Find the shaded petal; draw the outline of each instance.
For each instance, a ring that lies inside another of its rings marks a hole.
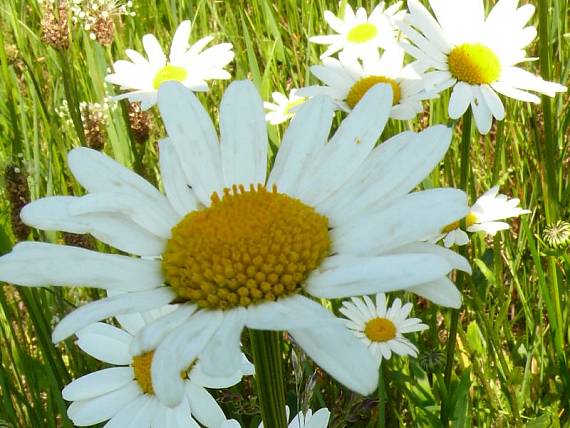
[[[116,390],[123,387],[129,383],[134,379],[134,374],[131,367],[111,367],[88,374],[77,379],[65,387],[62,391],[62,397],[68,401],[76,401],[90,399]]]
[[[219,427],[226,419],[222,410],[213,397],[203,387],[196,385],[191,382],[186,382],[186,394],[191,410],[192,416],[202,424],[207,427]]]
[[[97,322],[82,329],[77,332],[78,339],[76,343],[84,352],[99,360],[110,364],[119,365],[127,365],[131,363],[132,359],[129,350],[129,346],[133,338],[130,334],[123,330],[108,324]]]
[[[410,288],[406,291],[409,291],[419,295],[433,302],[442,306],[456,308],[456,309],[460,308],[462,300],[461,294],[453,282],[448,277],[441,277],[441,278],[423,283]]]

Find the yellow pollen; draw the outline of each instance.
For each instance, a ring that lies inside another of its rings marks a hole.
[[[465,218],[465,223],[466,227],[472,226],[473,225],[477,223],[477,218],[475,214],[471,212],[469,212],[467,216]],[[448,233],[460,227],[460,221],[456,221],[446,226],[442,229],[442,233]]]
[[[390,340],[396,337],[396,327],[393,322],[385,318],[378,317],[370,320],[366,323],[364,332],[368,339],[374,342],[385,342]]]
[[[145,393],[150,394],[154,394],[151,378],[151,364],[154,353],[154,351],[149,352],[138,356],[134,356],[132,364],[133,369],[135,378],[141,388]]]
[[[158,70],[155,76],[153,82],[153,88],[158,89],[163,82],[171,80],[179,81],[183,81],[187,78],[188,74],[187,70],[185,68],[168,64]]]
[[[364,43],[369,41],[373,39],[377,35],[378,31],[377,27],[370,23],[363,23],[355,26],[347,33],[347,41],[354,43]]]
[[[309,273],[316,268],[329,253],[331,244],[328,228],[328,219],[300,201],[284,194],[278,193],[276,187],[270,192],[262,185],[250,186],[249,190],[234,185],[231,190],[226,188],[222,197],[215,193],[211,195],[212,205],[208,208],[190,213],[172,229],[172,236],[163,255],[162,266],[166,281],[182,300],[191,301],[204,308],[225,309],[240,306],[245,307],[265,301],[272,301],[280,297],[298,292]]]
[[[501,65],[498,57],[491,49],[481,44],[464,43],[453,48],[449,54],[448,59],[449,72],[457,79],[472,84],[489,84],[499,79],[501,70]]]
[[[393,93],[392,105],[396,105],[400,101],[401,93],[399,84],[394,80],[388,77],[382,76],[369,76],[359,80],[351,87],[347,96],[346,101],[350,108],[353,109],[358,103],[370,88],[379,83],[387,83],[391,85]]]

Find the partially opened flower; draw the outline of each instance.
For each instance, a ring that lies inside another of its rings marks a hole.
[[[145,326],[145,322],[140,315],[125,316],[125,324],[122,329],[103,323],[95,323],[77,332],[77,345],[88,354],[103,362],[113,366],[86,375],[75,380],[64,388],[62,392],[64,399],[74,402],[68,407],[68,415],[76,426],[85,426],[97,424],[109,420],[105,428],[123,428],[130,425],[139,428],[161,427],[168,428],[198,426],[197,421],[206,427],[218,428],[226,419],[222,410],[205,387],[223,388],[232,386],[240,381],[243,375],[253,373],[253,366],[242,355],[242,366],[233,374],[225,378],[210,378],[202,372],[199,361],[191,363],[180,375],[184,385],[184,389],[180,405],[170,408],[165,406],[155,397],[150,372],[154,352],[134,356],[130,351],[130,346],[136,333]]]
[[[367,350],[338,319],[310,297],[336,298],[405,289],[455,308],[462,302],[447,275],[454,268],[469,271],[469,265],[456,252],[420,241],[467,214],[466,193],[455,189],[432,189],[410,193],[443,157],[450,143],[451,129],[434,125],[420,133],[404,132],[374,148],[390,113],[392,93],[389,85],[378,85],[369,90],[328,141],[334,112],[330,98],[321,96],[310,99],[297,112],[285,134],[271,171],[267,177],[268,141],[262,101],[251,81],[233,82],[225,92],[220,108],[220,139],[209,116],[192,92],[177,82],[164,82],[159,91],[158,103],[170,138],[160,142],[160,172],[166,196],[140,177],[99,152],[80,147],[69,153],[69,168],[89,193],[82,197],[56,196],[37,200],[22,209],[24,221],[39,228],[91,234],[103,242],[134,256],[101,253],[47,243],[21,243],[0,259],[0,280],[29,286],[54,285],[90,286],[127,292],[86,304],[65,317],[52,333],[55,341],[62,340],[94,322],[125,313],[142,312],[176,301],[178,308],[141,329],[131,347],[136,356],[156,349],[152,363],[152,384],[157,396],[168,406],[178,405],[185,386],[179,374],[199,355],[203,372],[213,376],[227,376],[241,366],[240,336],[244,328],[286,331],[315,362],[348,388],[366,395],[377,388],[377,364]]]
[[[232,76],[223,68],[234,58],[231,43],[223,43],[204,49],[213,40],[212,36],[204,37],[189,47],[188,42],[191,30],[191,21],[183,21],[177,29],[173,38],[168,59],[166,57],[158,41],[154,35],[148,34],[143,37],[142,42],[148,58],[133,50],[127,48],[126,53],[130,61],[122,60],[116,61],[113,65],[114,73],[107,75],[105,80],[110,83],[118,85],[129,91],[113,98],[118,99],[128,98],[132,102],[141,102],[141,110],[146,110],[156,104],[157,91],[161,84],[166,81],[175,80],[194,91],[208,91],[207,81],[214,79],[228,79]]]
[[[265,118],[271,125],[278,125],[292,118],[295,114],[295,112],[306,99],[306,98],[297,94],[297,89],[292,89],[288,96],[285,95],[279,92],[273,92],[272,95],[273,102],[264,102],[264,106],[269,112],[265,114]]]
[[[361,62],[354,58],[343,54],[338,55],[340,60],[332,58],[325,58],[322,65],[311,66],[311,72],[327,86],[311,86],[299,89],[298,94],[304,96],[312,96],[323,94],[330,96],[338,107],[347,112],[352,110],[370,88],[379,83],[389,83],[392,87],[392,102],[393,106],[390,113],[391,118],[403,120],[411,119],[423,110],[421,101],[438,95],[426,90],[427,86],[423,78],[423,73],[412,65],[403,66],[404,52],[399,46],[386,51],[380,58],[368,59]]]
[[[426,330],[430,328],[418,318],[407,318],[414,306],[410,303],[406,303],[403,307],[400,299],[396,298],[391,307],[387,308],[387,300],[385,294],[379,292],[375,299],[375,304],[367,295],[360,298],[353,297],[350,301],[344,301],[339,311],[348,318],[346,325],[358,338],[364,342],[379,364],[384,359],[390,359],[393,352],[402,356],[417,356],[418,351],[415,345],[404,336],[403,334]],[[449,299],[460,298],[459,292],[455,291],[456,296]]]
[[[294,417],[288,425],[288,428],[327,428],[330,417],[330,411],[326,408],[321,408],[313,414],[312,410],[310,409],[305,413],[301,411]],[[289,417],[290,411],[288,407],[286,408],[287,420]],[[258,428],[264,428],[264,424],[260,423]]]
[[[321,55],[321,59],[330,56],[339,51],[355,57],[364,58],[377,57],[379,48],[386,49],[395,45],[397,29],[394,24],[405,16],[405,11],[399,11],[403,2],[399,1],[385,9],[385,2],[379,3],[369,16],[364,8],[357,8],[356,13],[347,2],[341,19],[329,10],[325,11],[324,18],[334,31],[339,34],[314,36],[309,39],[312,43],[330,45],[325,53]]]
[[[468,232],[477,232],[482,231],[493,237],[498,231],[510,229],[509,223],[497,221],[520,216],[531,212],[530,210],[519,208],[520,200],[516,198],[509,199],[505,194],[499,194],[499,185],[493,187],[482,195],[471,208],[465,219],[465,224]],[[444,244],[447,248],[453,245],[466,245],[469,241],[467,234],[460,227],[460,222],[455,222],[443,228],[444,240]]]
[[[567,89],[560,84],[546,81],[518,67],[519,63],[530,60],[523,49],[536,37],[536,30],[533,26],[524,27],[534,12],[534,5],[527,4],[517,9],[518,0],[499,0],[485,18],[483,0],[430,0],[435,19],[418,0],[408,0],[409,15],[399,25],[412,44],[404,44],[408,52],[421,63],[434,69],[431,79],[439,91],[453,86],[448,108],[449,116],[454,119],[459,118],[471,106],[478,130],[483,134],[489,133],[493,117],[501,121],[505,116],[505,109],[497,93],[520,100],[538,103],[541,99],[526,91],[533,91],[554,97],[556,92],[562,92]]]

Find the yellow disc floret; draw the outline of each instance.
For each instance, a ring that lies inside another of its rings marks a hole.
[[[377,27],[373,24],[369,23],[362,23],[355,26],[348,32],[346,37],[349,42],[356,43],[364,43],[369,41],[373,39],[377,35],[378,31]]]
[[[172,236],[163,255],[162,265],[166,281],[172,287],[181,300],[192,301],[204,308],[223,309],[239,306],[245,307],[265,301],[272,301],[282,296],[298,292],[309,273],[317,267],[329,252],[331,244],[328,227],[328,219],[297,199],[278,193],[275,187],[270,192],[263,185],[252,186],[247,190],[242,186],[225,189],[221,199],[216,192],[212,196],[212,203],[209,208],[189,213],[172,231]]]
[[[457,79],[472,84],[489,84],[499,79],[501,70],[501,65],[499,59],[493,50],[481,44],[464,43],[453,48],[449,54],[448,59],[449,72]]]
[[[173,80],[182,82],[187,78],[188,74],[187,70],[185,68],[177,66],[171,64],[167,64],[159,70],[155,75],[153,82],[153,88],[158,89],[163,82]]]
[[[392,105],[396,105],[400,100],[401,92],[399,84],[393,79],[383,76],[370,76],[358,80],[350,89],[346,98],[346,102],[352,110],[358,103],[370,88],[379,83],[387,83],[391,85],[393,94]]]
[[[385,318],[378,317],[370,320],[366,323],[364,332],[368,339],[373,342],[384,342],[392,339],[396,337],[397,329],[393,322]]]
[[[135,379],[143,391],[148,394],[154,394],[151,378],[151,365],[154,352],[153,351],[146,353],[139,356],[134,356],[133,359],[132,365],[134,373]]]
[[[478,220],[475,214],[471,212],[469,212],[465,218],[465,227],[469,227],[477,223],[479,221]],[[448,233],[460,227],[460,221],[456,221],[446,226],[442,229],[442,233]]]

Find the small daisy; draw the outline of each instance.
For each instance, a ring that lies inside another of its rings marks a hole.
[[[403,66],[404,52],[401,48],[397,47],[385,51],[380,58],[368,59],[361,62],[356,59],[343,54],[338,55],[340,60],[332,58],[325,58],[322,65],[311,66],[311,72],[327,86],[311,86],[302,88],[298,91],[299,95],[312,96],[322,94],[330,96],[338,107],[347,112],[351,111],[369,89],[377,83],[387,83],[392,86],[393,94],[393,106],[389,116],[394,119],[405,120],[411,119],[423,110],[421,101],[438,96],[434,93],[427,92],[422,73],[412,65]]]
[[[298,108],[307,98],[297,95],[297,89],[292,89],[288,97],[280,92],[273,92],[272,97],[274,102],[264,102],[265,109],[270,110],[265,116],[266,121],[273,125],[278,125],[292,118],[295,114],[295,112]]]
[[[328,57],[339,51],[359,58],[378,57],[378,48],[386,49],[395,45],[396,22],[402,20],[405,15],[405,11],[400,11],[401,0],[386,9],[384,1],[377,5],[368,17],[365,8],[357,8],[356,14],[348,3],[346,4],[343,19],[339,18],[330,11],[325,11],[324,15],[326,22],[339,34],[314,36],[309,39],[312,43],[330,45],[325,53],[321,55],[321,59]]]
[[[497,185],[486,192],[479,198],[471,208],[465,219],[468,232],[477,232],[482,231],[493,237],[498,231],[510,229],[509,223],[498,221],[499,220],[516,217],[532,212],[529,210],[518,207],[520,200],[516,198],[509,199],[505,194],[498,194],[499,186]],[[454,245],[466,245],[469,241],[468,234],[459,228],[459,221],[446,226],[443,230],[444,236],[444,245],[449,248]]]
[[[350,301],[344,301],[342,307],[338,310],[347,317],[346,326],[361,340],[365,343],[380,365],[383,359],[390,359],[393,352],[402,356],[407,355],[417,357],[418,349],[403,334],[426,330],[430,328],[418,318],[407,318],[413,307],[412,303],[406,303],[403,307],[399,298],[395,299],[391,307],[387,309],[387,300],[384,293],[380,293],[376,295],[376,305],[367,295],[360,298],[353,297]]]
[[[122,428],[129,426],[140,428],[160,427],[167,428],[198,426],[197,421],[206,427],[219,428],[226,420],[223,411],[205,387],[223,388],[232,386],[239,382],[243,375],[253,374],[253,367],[243,356],[242,365],[237,372],[226,378],[210,378],[202,372],[199,361],[190,365],[183,373],[184,392],[181,403],[173,408],[166,407],[155,397],[151,378],[150,369],[153,356],[153,351],[140,355],[134,355],[129,351],[134,337],[146,324],[141,315],[124,316],[125,324],[122,329],[103,323],[96,323],[77,332],[77,345],[84,351],[98,360],[113,366],[89,374],[75,380],[62,390],[63,399],[74,402],[68,407],[68,415],[76,426],[89,426],[109,420],[105,428]]]
[[[322,408],[313,414],[312,410],[310,409],[305,413],[301,411],[292,419],[287,428],[327,428],[330,417],[330,411],[326,408]],[[289,417],[290,411],[287,405],[286,410],[287,420]],[[260,423],[258,428],[264,428],[264,422]],[[236,427],[240,427],[237,424]]]
[[[194,91],[208,91],[207,80],[218,79],[228,79],[232,77],[224,68],[234,57],[231,43],[224,43],[216,45],[204,50],[207,45],[213,40],[212,36],[204,37],[189,48],[188,41],[191,30],[191,21],[183,21],[177,29],[173,38],[168,61],[155,35],[149,34],[145,35],[142,40],[148,59],[136,51],[127,48],[126,53],[131,61],[119,60],[113,64],[114,73],[107,75],[105,81],[119,86],[130,91],[113,98],[117,100],[127,98],[132,102],[141,102],[141,110],[146,110],[156,104],[157,90],[163,82],[171,80],[179,81],[184,85]]]
[[[448,108],[449,116],[454,119],[460,118],[471,105],[478,131],[483,134],[489,133],[493,117],[501,121],[505,116],[505,109],[497,93],[520,100],[538,103],[541,99],[527,91],[535,91],[552,97],[558,92],[566,91],[566,87],[556,83],[546,81],[516,66],[523,61],[528,61],[524,49],[536,37],[536,28],[525,25],[534,12],[534,6],[527,4],[517,9],[518,0],[499,0],[486,18],[482,0],[429,0],[435,15],[436,20],[418,0],[408,0],[409,16],[397,24],[412,44],[402,43],[406,50],[424,66],[436,69],[430,76],[439,91],[453,86]]]
[[[67,315],[53,331],[53,341],[60,341],[92,323],[121,314],[147,311],[175,301],[178,309],[147,325],[138,333],[130,349],[138,356],[155,349],[151,372],[153,389],[166,406],[178,406],[185,385],[179,374],[199,355],[203,373],[225,377],[241,367],[240,337],[244,328],[288,332],[305,353],[340,383],[364,395],[375,391],[378,378],[376,363],[364,345],[314,298],[338,298],[404,289],[457,308],[462,301],[448,275],[453,269],[470,270],[466,260],[449,249],[421,241],[468,214],[465,192],[449,188],[413,191],[445,155],[451,141],[451,130],[444,126],[429,127],[421,133],[405,132],[377,145],[391,109],[391,86],[382,83],[369,90],[328,141],[333,118],[332,100],[325,96],[314,97],[301,106],[285,133],[274,163],[268,175],[268,141],[263,103],[252,82],[240,81],[230,84],[220,104],[220,138],[205,108],[191,91],[178,82],[165,82],[159,90],[158,103],[169,138],[160,142],[160,173],[166,195],[139,176],[101,153],[85,148],[72,149],[68,158],[70,170],[89,194],[80,197],[56,196],[36,200],[22,210],[23,221],[40,229],[92,234],[95,238],[133,256],[101,253],[80,248],[37,242],[22,242],[0,260],[0,280],[27,286],[89,286],[126,292],[84,305]]]

